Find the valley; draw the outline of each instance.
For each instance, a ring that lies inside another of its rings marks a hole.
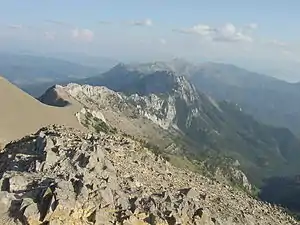
[[[300,49],[299,15],[300,1],[210,1],[206,0],[140,1],[133,0],[121,1],[30,1],[10,0],[1,2],[0,16],[0,225],[300,225],[300,73]]]

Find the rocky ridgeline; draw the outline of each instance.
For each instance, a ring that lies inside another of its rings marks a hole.
[[[105,134],[85,134],[75,130],[57,126],[42,129],[35,134],[9,144],[0,155],[0,224],[77,224],[169,224],[230,225],[239,224],[243,225],[266,224],[298,224],[294,220],[279,209],[253,199],[243,192],[234,189],[227,185],[211,180],[200,175],[173,167],[167,161],[151,152],[140,143],[119,135],[112,136]]]

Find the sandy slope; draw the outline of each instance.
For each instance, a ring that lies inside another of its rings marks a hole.
[[[43,126],[51,124],[61,124],[82,129],[75,116],[75,114],[78,109],[76,106],[72,106],[60,108],[56,107],[48,106],[41,103],[12,84],[5,79],[0,76],[0,142],[5,143],[15,139],[20,138],[27,134],[35,132]]]

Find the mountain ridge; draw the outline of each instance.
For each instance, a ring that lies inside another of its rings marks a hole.
[[[77,83],[109,86],[112,89],[118,91],[122,87],[120,84],[126,85],[141,76],[146,76],[151,73],[167,71],[172,72],[180,76],[184,76],[200,91],[211,96],[218,101],[227,101],[239,104],[244,111],[250,114],[260,121],[269,125],[288,128],[294,132],[298,137],[300,134],[300,121],[300,107],[295,103],[300,97],[300,92],[299,85],[280,80],[276,78],[246,70],[233,65],[227,64],[209,62],[205,63],[193,64],[181,59],[175,59],[170,61],[160,61],[147,63],[119,64],[107,72],[97,76],[77,81]],[[127,84],[121,82],[127,78]]]
[[[238,184],[247,191],[251,191],[247,177],[257,176],[257,172],[266,175],[276,166],[287,164],[297,167],[295,151],[300,142],[287,129],[279,130],[259,123],[250,116],[245,115],[239,105],[226,102],[217,102],[205,94],[200,92],[184,77],[169,71],[160,71],[146,76],[140,75],[136,81],[120,88],[124,92],[117,92],[104,87],[76,84],[72,83],[65,86],[55,85],[37,100],[26,94],[4,79],[0,84],[0,92],[4,91],[6,95],[0,95],[0,101],[7,112],[20,113],[10,115],[6,112],[0,122],[9,117],[22,118],[29,124],[36,121],[31,128],[17,119],[16,125],[9,121],[12,131],[17,130],[18,126],[27,127],[25,136],[37,127],[57,123],[74,123],[80,127],[79,122],[94,133],[83,133],[77,130],[56,125],[40,129],[37,133],[9,143],[0,154],[0,218],[8,224],[25,221],[30,225],[39,222],[72,221],[77,224],[106,224],[108,220],[118,222],[153,224],[196,223],[208,225],[225,224],[298,224],[295,220],[276,207],[255,200],[243,191],[228,186]],[[189,171],[192,167],[199,169],[211,167],[216,177],[207,178]],[[180,159],[186,169],[174,168],[169,162],[173,163],[175,159]],[[251,158],[262,153],[268,158],[260,158],[259,164]],[[35,121],[30,120],[26,117],[28,108]],[[251,164],[258,166],[254,171],[247,170]],[[242,158],[234,157],[237,152]],[[227,157],[235,161],[226,161]],[[109,214],[110,210],[118,214]],[[41,102],[52,105],[44,106]],[[240,172],[240,167],[247,173]],[[257,211],[251,211],[254,206]],[[23,103],[19,105],[17,99]],[[170,201],[175,204],[169,205]]]
[[[77,85],[78,90],[86,90],[74,98],[80,101],[91,101],[95,111],[100,104],[110,107],[111,99],[119,99],[114,104],[121,108],[122,114],[121,118],[124,122],[122,126],[130,125],[146,128],[142,133],[147,131],[147,126],[142,125],[145,117],[166,131],[170,131],[173,136],[170,141],[184,139],[184,143],[190,142],[193,147],[187,145],[186,149],[194,149],[185,152],[201,158],[210,157],[221,154],[227,157],[239,160],[243,169],[253,182],[260,183],[263,177],[281,173],[298,173],[293,156],[300,155],[299,150],[300,142],[293,134],[286,129],[278,129],[258,123],[255,119],[245,114],[241,108],[236,105],[224,102],[218,103],[205,94],[198,91],[185,77],[169,71],[157,71],[151,74],[144,74],[136,71],[119,73],[125,69],[122,64],[113,69],[111,74],[106,73],[103,81],[104,85],[116,91],[113,97],[108,101],[101,97],[103,88],[84,85]],[[280,138],[281,134],[289,138],[287,144]],[[104,117],[111,116],[109,109]],[[147,121],[152,130],[157,129]],[[129,117],[136,118],[141,118],[141,122],[136,119],[128,119]],[[129,76],[125,83],[119,82]],[[260,170],[265,171],[259,173],[261,177],[256,176]],[[154,134],[156,141],[161,139]],[[64,89],[70,93],[68,86]],[[119,75],[125,78],[116,79]]]

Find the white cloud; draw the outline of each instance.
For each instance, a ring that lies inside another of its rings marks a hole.
[[[143,39],[141,39],[137,41],[141,44],[149,44],[149,40]]]
[[[253,40],[250,36],[242,32],[242,30],[237,28],[232,24],[228,23],[220,27],[212,27],[208,25],[203,24],[199,24],[187,29],[178,29],[172,30],[176,32],[185,33],[196,34],[202,37],[209,39],[213,41],[226,42],[252,42]]]
[[[280,47],[287,47],[288,45],[288,43],[274,39],[272,40],[270,40],[269,43]]]
[[[227,24],[226,24],[220,28],[217,28],[215,34],[213,38],[216,41],[235,42],[241,41],[248,42],[252,42],[252,38],[238,30],[233,24],[229,23]]]
[[[54,40],[56,35],[56,33],[55,32],[51,32],[47,31],[45,32],[44,33],[44,37],[49,40]]]
[[[292,61],[299,63],[300,61],[300,54],[295,54],[297,53],[287,50],[282,50],[282,54],[287,58]]]
[[[160,41],[159,42],[163,45],[164,45],[168,42],[164,39],[162,38],[158,40]]]
[[[200,24],[195,26],[194,25],[191,29],[191,32],[194,33],[196,33],[202,36],[206,36],[211,35],[214,31],[215,33],[215,29],[214,29],[207,25]]]
[[[75,29],[74,29],[71,31],[73,39],[74,38],[78,38],[80,36],[79,33],[79,29],[77,28]]]
[[[145,19],[147,20],[137,21],[133,21],[132,20],[131,25],[136,26],[153,26],[153,23],[151,19]]]
[[[7,26],[8,28],[13,29],[21,29],[25,27],[21,24],[11,24]]]
[[[286,50],[282,50],[282,54],[287,55],[285,56],[290,56],[294,54],[290,51]]]
[[[19,30],[22,30],[20,29],[24,30],[37,31],[37,32],[42,30],[43,29],[34,26],[21,24],[10,24],[6,26],[10,29]]]
[[[184,29],[173,29],[174,33],[175,32],[190,34],[198,34],[202,36],[203,36],[207,35],[211,33],[211,27],[208,26],[208,25],[198,24],[200,25],[196,25],[190,28]]]
[[[250,30],[256,30],[258,28],[258,24],[254,23],[249,23],[251,24],[247,24],[245,27]]]
[[[113,23],[110,21],[100,20],[102,21],[98,21],[98,24],[105,25],[109,25]]]
[[[74,27],[72,25],[63,21],[51,20],[45,20],[46,23],[50,23],[58,26],[69,27]]]
[[[70,23],[64,22],[65,21],[51,20],[45,20],[46,24],[47,23],[53,24],[60,27],[65,27],[64,31],[70,32],[69,31],[71,28],[71,37],[74,39],[86,42],[90,42],[93,41],[94,37],[95,36],[93,31],[89,29],[78,28]],[[52,33],[46,32],[45,31],[44,36],[49,39],[54,39],[56,35],[54,32],[54,34]],[[99,21],[99,25],[101,22],[102,24],[107,23],[107,24],[110,22],[106,21]]]
[[[72,30],[71,33],[72,38],[77,39],[83,41],[91,42],[94,38],[94,32],[88,29],[82,29],[76,28]]]

